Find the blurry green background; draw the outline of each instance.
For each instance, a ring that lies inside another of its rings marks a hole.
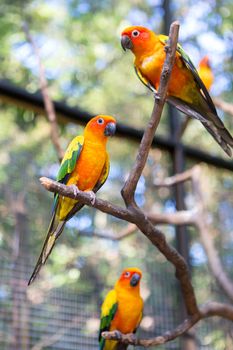
[[[113,286],[123,267],[136,265],[143,270],[142,294],[145,300],[145,311],[140,334],[146,337],[158,335],[178,324],[181,306],[178,285],[174,275],[174,270],[139,231],[122,241],[92,237],[94,232],[118,236],[127,224],[93,209],[85,208],[67,224],[63,234],[39,277],[29,289],[26,285],[38,256],[48,226],[53,196],[41,187],[38,180],[40,176],[55,177],[59,165],[50,137],[50,127],[44,116],[25,109],[19,104],[12,105],[1,100],[0,96],[0,257],[0,350],[79,349],[98,349],[97,334],[100,305],[108,290]],[[150,115],[153,104],[153,96],[140,82],[135,75],[132,64],[133,56],[122,51],[119,41],[121,30],[131,24],[147,25],[158,33],[163,32],[164,2],[159,0],[122,0],[88,1],[70,0],[24,1],[0,0],[0,77],[33,93],[38,91],[38,64],[31,46],[26,41],[22,26],[25,20],[38,47],[45,67],[51,97],[72,106],[77,106],[93,114],[112,114],[121,122],[137,128],[143,128]],[[215,83],[210,93],[227,101],[232,100],[233,47],[232,23],[233,19],[233,4],[231,0],[187,1],[168,1],[174,19],[178,19],[181,24],[179,40],[190,55],[196,65],[204,55],[209,54],[215,76]],[[203,164],[202,168],[206,178],[205,189],[206,202],[210,213],[209,220],[224,266],[233,279],[233,181],[231,172]],[[170,154],[155,148],[150,154],[146,167],[137,189],[137,202],[147,210],[153,209],[163,212],[173,212],[175,208],[173,192],[166,189],[155,190],[152,183],[155,178],[163,178],[172,173]],[[97,196],[122,205],[120,190],[135,159],[137,144],[125,139],[114,138],[109,141],[109,151],[111,158],[111,172],[108,180]],[[189,253],[193,279],[199,304],[210,300],[225,300],[208,270],[206,257],[197,233],[193,228],[188,228],[190,238]],[[196,328],[197,349],[215,350],[233,350],[232,323],[214,318],[200,322]],[[193,121],[185,132],[184,143],[225,158],[221,149],[198,122]],[[72,123],[60,123],[61,145],[65,149],[71,138],[82,132],[82,127]],[[168,118],[166,108],[158,130],[158,135],[168,135]],[[174,227],[164,225],[163,229],[170,244],[176,244]],[[233,132],[233,117],[218,111],[227,127]],[[180,350],[180,339],[156,348]],[[185,201],[188,208],[193,206],[193,196],[187,184]],[[187,159],[186,168],[193,166],[193,162]]]

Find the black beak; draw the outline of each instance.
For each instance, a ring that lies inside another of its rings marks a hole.
[[[133,288],[134,287],[139,283],[140,279],[141,276],[137,273],[134,273],[132,277],[131,276],[130,284]]]
[[[115,134],[116,128],[116,124],[112,122],[111,122],[107,124],[104,131],[104,135],[107,136],[113,136]]]
[[[121,38],[121,45],[124,51],[126,51],[126,49],[132,49],[133,47],[132,41],[131,40],[127,35],[123,35]]]

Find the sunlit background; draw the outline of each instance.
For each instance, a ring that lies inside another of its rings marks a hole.
[[[40,176],[55,177],[59,166],[56,154],[50,139],[50,127],[45,117],[28,109],[18,100],[0,98],[0,187],[1,191],[0,204],[0,350],[81,349],[98,349],[98,334],[100,306],[105,295],[115,282],[124,266],[137,266],[143,270],[142,292],[145,302],[145,310],[139,334],[145,337],[157,336],[179,324],[182,304],[174,269],[139,231],[120,241],[109,239],[118,236],[128,227],[126,223],[89,208],[85,208],[67,224],[63,234],[39,277],[29,289],[26,285],[39,254],[49,221],[53,196],[41,187],[38,180]],[[31,46],[27,41],[22,27],[26,22],[39,50],[46,72],[50,94],[53,99],[84,110],[92,114],[112,114],[122,123],[138,128],[144,128],[149,117],[154,103],[153,96],[138,80],[133,69],[133,55],[122,51],[119,41],[121,30],[128,25],[137,24],[148,26],[158,33],[164,33],[165,6],[170,7],[171,19],[178,19],[181,25],[179,39],[196,65],[206,53],[211,61],[215,79],[210,95],[232,102],[233,46],[232,22],[233,18],[233,2],[229,0],[184,1],[134,0],[81,1],[77,0],[17,1],[0,0],[0,78],[35,94],[39,90],[38,63]],[[233,183],[232,172],[203,163],[201,165],[205,183],[205,199],[209,214],[209,224],[226,271],[233,277]],[[156,148],[151,151],[144,173],[138,185],[136,195],[137,203],[147,211],[174,212],[176,203],[172,189],[154,189],[153,180],[171,175],[172,167],[171,158],[168,152]],[[111,168],[109,179],[99,193],[100,197],[122,205],[120,190],[135,159],[138,143],[117,137],[109,141]],[[210,300],[227,300],[209,272],[206,255],[195,228],[188,228],[190,264],[193,284],[200,304]],[[214,318],[200,322],[195,329],[196,349],[207,350],[233,350],[232,323]],[[185,144],[226,159],[221,149],[199,122],[193,121],[188,126],[183,138]],[[64,119],[59,119],[62,146],[64,150],[72,137],[82,132],[82,127]],[[158,135],[169,137],[168,113],[166,108],[158,130]],[[171,244],[176,245],[175,227],[163,225],[162,229]],[[185,185],[185,203],[188,208],[193,208],[194,201],[190,185]],[[233,132],[233,117],[218,111],[228,128]],[[181,349],[180,341],[176,340],[156,349]],[[186,158],[185,168],[191,167],[195,161]],[[100,239],[97,235],[104,235],[111,238]]]

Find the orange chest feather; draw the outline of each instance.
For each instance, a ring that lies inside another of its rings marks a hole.
[[[118,306],[116,314],[111,324],[110,330],[112,330],[117,329],[123,333],[131,333],[136,329],[140,322],[142,314],[143,306],[143,302],[140,296],[138,295],[135,296],[131,294],[125,293],[120,295],[118,293]]]
[[[106,151],[105,146],[99,143],[89,142],[84,142],[83,148],[74,170],[69,180],[69,183],[76,184],[80,190],[85,191],[92,190],[100,178],[106,161]]]

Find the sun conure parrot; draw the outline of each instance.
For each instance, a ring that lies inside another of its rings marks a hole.
[[[214,80],[214,76],[211,67],[209,58],[207,55],[203,57],[199,63],[198,68],[198,73],[200,77],[209,92]]]
[[[110,167],[109,158],[106,148],[107,138],[114,135],[116,128],[116,121],[112,116],[104,115],[98,115],[90,120],[85,127],[83,135],[77,136],[71,141],[66,151],[57,176],[57,181],[67,185],[72,185],[76,191],[92,191],[93,201],[95,198],[95,194],[105,182],[108,176]],[[76,200],[55,194],[54,199],[52,216],[45,241],[40,255],[34,270],[28,284],[30,284],[36,277],[42,266],[46,261],[52,250],[58,237],[60,236],[67,221],[78,211],[84,206]]]
[[[124,334],[131,333],[135,333],[142,319],[143,305],[143,301],[140,295],[140,281],[143,273],[137,268],[125,268],[120,277],[111,291],[107,295],[101,307],[101,318],[99,334],[99,350],[123,350],[127,349],[127,345],[111,340],[106,340],[101,336],[102,332],[117,330]]]
[[[212,100],[205,86],[200,78],[196,69],[188,56],[178,43],[177,48],[175,62],[170,79],[168,87],[167,102],[173,105],[179,110],[189,116],[198,119],[219,144],[226,153],[231,156],[231,149],[233,146],[233,138],[225,127],[223,123],[218,116]],[[121,38],[121,44],[124,50],[130,49],[135,56],[134,66],[139,79],[151,90],[156,94],[159,86],[160,77],[166,54],[164,50],[168,37],[164,35],[157,35],[152,31],[144,27],[138,26],[131,26],[122,31]]]

